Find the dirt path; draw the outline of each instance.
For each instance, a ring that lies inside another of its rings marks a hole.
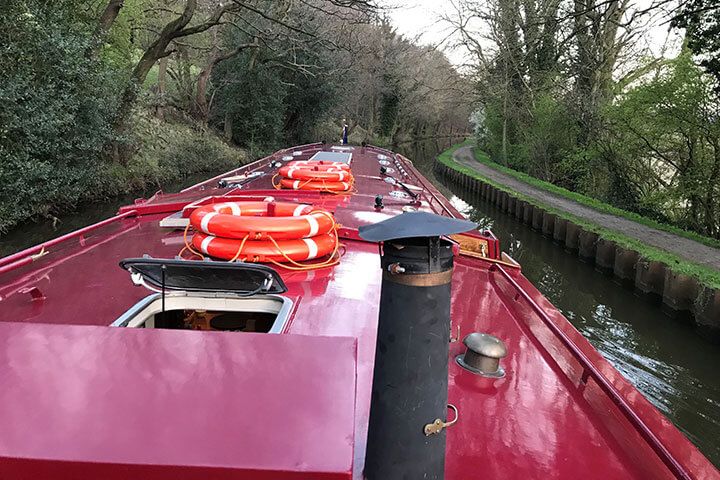
[[[598,211],[565,198],[535,187],[496,170],[475,160],[471,146],[458,148],[453,155],[455,161],[477,171],[484,176],[496,182],[537,200],[542,203],[558,210],[566,212],[608,229],[616,231],[645,243],[672,253],[691,262],[713,268],[720,271],[720,250],[700,243],[693,240],[637,223],[631,220]]]

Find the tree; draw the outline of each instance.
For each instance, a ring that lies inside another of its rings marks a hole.
[[[246,49],[258,48],[259,44],[256,37],[252,43],[241,43],[223,51],[214,42],[207,62],[200,72],[197,76],[194,103],[192,107],[192,111],[196,118],[205,124],[208,122],[210,111],[210,103],[208,100],[208,86],[213,70],[217,65],[238,55]]]
[[[218,24],[227,12],[238,11],[239,7],[236,3],[219,3],[212,12],[195,25],[189,25],[197,11],[197,0],[186,0],[182,13],[173,19],[165,25],[152,43],[147,47],[131,73],[130,79],[123,92],[121,97],[115,124],[119,131],[123,131],[130,111],[136,99],[140,88],[151,69],[157,61],[172,54],[176,50],[168,49],[170,43],[179,39],[185,37],[203,32]]]
[[[94,200],[201,169],[225,166],[242,156],[208,132],[223,130],[230,142],[260,151],[291,143],[333,138],[339,132],[338,121],[347,117],[353,141],[377,140],[379,133],[386,133],[384,141],[467,132],[469,83],[436,48],[417,45],[397,34],[381,16],[374,0],[59,0],[7,0],[3,5],[0,26],[7,40],[0,51],[0,99],[5,107],[0,111],[0,197],[0,230],[36,214],[52,214],[84,200]],[[22,211],[6,208],[19,202],[26,206]]]
[[[158,60],[168,57],[177,51],[188,58],[187,46],[180,44],[183,39],[203,33],[225,22],[243,32],[254,31],[250,36],[253,40],[242,45],[235,45],[227,51],[221,51],[214,47],[210,49],[209,57],[198,76],[196,87],[198,91],[193,97],[193,111],[203,120],[209,116],[206,94],[208,80],[217,64],[234,56],[246,48],[258,48],[258,41],[263,42],[270,38],[282,37],[288,39],[293,34],[313,38],[313,33],[307,31],[302,24],[294,24],[286,19],[294,4],[291,0],[272,2],[268,0],[230,0],[226,2],[211,0],[201,4],[196,0],[183,0],[181,12],[173,13],[172,5],[149,8],[149,11],[160,12],[159,18],[163,20],[157,33],[147,36],[150,40],[133,69],[121,96],[115,122],[116,130],[121,134],[126,130],[128,118],[149,73]],[[372,1],[365,0],[301,0],[299,10],[327,16],[343,17],[352,14],[371,12],[377,8]],[[124,3],[116,0],[109,0],[98,23],[96,36],[102,38],[115,20]],[[116,144],[115,157],[126,162],[129,152],[127,148],[121,149]]]
[[[717,84],[715,89],[720,91],[720,4],[714,0],[689,0],[682,3],[678,13],[674,15],[671,22],[673,26],[686,29],[687,45],[692,52],[701,57],[700,63],[708,74],[714,77]]]
[[[712,83],[710,78],[694,65],[690,53],[686,51],[663,67],[659,75],[625,93],[620,101],[609,110],[608,119],[612,128],[612,139],[603,147],[632,174],[643,211],[712,237],[720,236],[720,127],[716,117],[720,107],[717,96],[711,95]]]
[[[596,133],[600,131],[600,110],[612,99],[614,86],[613,75],[620,52],[626,45],[635,32],[627,29],[620,35],[624,15],[628,11],[629,0],[612,0],[608,1],[588,0],[573,0],[573,36],[576,46],[576,53],[573,59],[573,65],[575,84],[575,103],[578,110],[579,140],[581,145],[588,146]]]
[[[109,33],[113,25],[125,3],[125,0],[109,0],[102,12],[99,19],[91,42],[90,51],[90,56],[93,58],[97,58],[100,52],[102,46],[106,40]]]
[[[538,96],[555,96],[558,88],[558,76],[562,68],[561,59],[568,51],[568,40],[561,38],[563,24],[559,16],[561,0],[494,0],[487,2],[461,0],[453,2],[456,14],[444,18],[460,35],[462,44],[473,50],[479,60],[478,79],[478,99],[482,104],[487,117],[490,137],[486,137],[493,154],[505,164],[526,165],[530,159],[521,158],[524,154],[517,148],[528,126],[534,121],[533,114]]]
[[[478,140],[494,160],[581,193],[712,236],[718,236],[718,197],[719,180],[717,112],[720,106],[717,77],[720,42],[719,6],[715,0],[692,0],[680,3],[673,0],[659,0],[649,8],[639,9],[628,0],[453,0],[454,12],[446,20],[455,29],[462,44],[471,49],[477,62],[474,69],[479,116]],[[678,4],[671,15],[673,25],[686,28],[688,50],[676,59],[654,58],[635,44],[649,23],[655,21],[657,9]],[[691,51],[709,75],[692,65]]]
[[[113,138],[111,122],[116,106],[115,91],[119,83],[109,66],[87,57],[93,25],[77,15],[85,3],[79,0],[60,0],[51,4],[38,0],[10,0],[3,5],[3,13],[0,17],[0,29],[8,40],[0,50],[0,101],[3,106],[0,112],[0,230],[30,216],[75,204],[96,177],[100,166],[99,157],[104,145]]]

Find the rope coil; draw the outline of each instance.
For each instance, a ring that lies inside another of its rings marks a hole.
[[[339,195],[350,195],[356,193],[354,186],[354,179],[350,167],[346,164],[341,164],[343,173],[337,173],[338,177],[344,180],[328,180],[328,164],[321,161],[305,161],[303,164],[292,167],[292,174],[287,167],[283,167],[271,179],[272,184],[275,189],[310,190]],[[293,176],[291,177],[284,176],[283,173]],[[340,168],[340,166],[332,168]]]
[[[247,232],[243,237],[237,236],[226,237],[220,232],[208,233],[207,228],[198,229],[198,222],[202,222],[203,215],[193,216],[183,232],[184,246],[178,255],[182,258],[186,251],[201,259],[207,255],[233,262],[255,262],[271,263],[287,270],[298,271],[311,270],[333,266],[339,263],[344,251],[344,245],[340,244],[338,231],[339,226],[330,212],[320,209],[302,209],[303,204],[295,204],[296,211],[304,214],[294,219],[307,218],[311,226],[311,235],[298,231],[293,238],[287,239],[288,232],[282,232],[280,240],[269,231],[257,232]],[[257,215],[242,216],[242,201],[237,205],[229,205],[236,214],[230,218],[238,223],[238,231],[242,231],[243,222],[257,222]],[[328,225],[329,229],[317,229],[318,220],[322,217],[327,218],[318,222]],[[322,257],[328,257],[322,261],[309,263],[300,261],[304,259],[309,261]],[[270,217],[268,222],[272,223],[274,217],[278,222],[289,216]],[[190,228],[194,228],[195,232],[191,241],[188,235]],[[202,224],[207,227],[209,222]]]

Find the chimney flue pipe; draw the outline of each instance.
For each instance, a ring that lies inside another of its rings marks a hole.
[[[469,231],[477,226],[471,222],[424,212],[406,212],[378,223],[360,227],[359,234],[365,240],[383,243],[381,256],[382,282],[368,434],[368,441],[364,473],[367,480],[419,479],[437,480],[444,478],[446,433],[442,419],[447,418],[451,283],[453,267],[452,244],[440,236]]]
[[[453,263],[452,244],[438,237],[424,238],[420,237],[386,241],[383,247],[382,263],[383,273],[370,414],[365,474],[368,480],[388,480],[409,478],[442,479],[444,475],[446,434],[444,430],[434,435],[426,435],[422,427],[437,418],[446,418],[447,403],[450,318],[450,292]]]

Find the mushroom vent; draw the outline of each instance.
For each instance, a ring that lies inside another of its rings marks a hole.
[[[378,223],[359,227],[359,234],[362,239],[372,242],[377,242],[417,237],[435,237],[470,231],[477,227],[475,223],[465,220],[457,219],[420,211],[418,212],[405,212]]]
[[[465,353],[456,357],[456,362],[465,369],[479,375],[494,378],[502,378],[505,374],[504,370],[500,365],[500,360],[507,355],[507,349],[503,341],[496,337],[488,334],[475,332],[468,335],[464,338],[463,342],[467,349]]]

